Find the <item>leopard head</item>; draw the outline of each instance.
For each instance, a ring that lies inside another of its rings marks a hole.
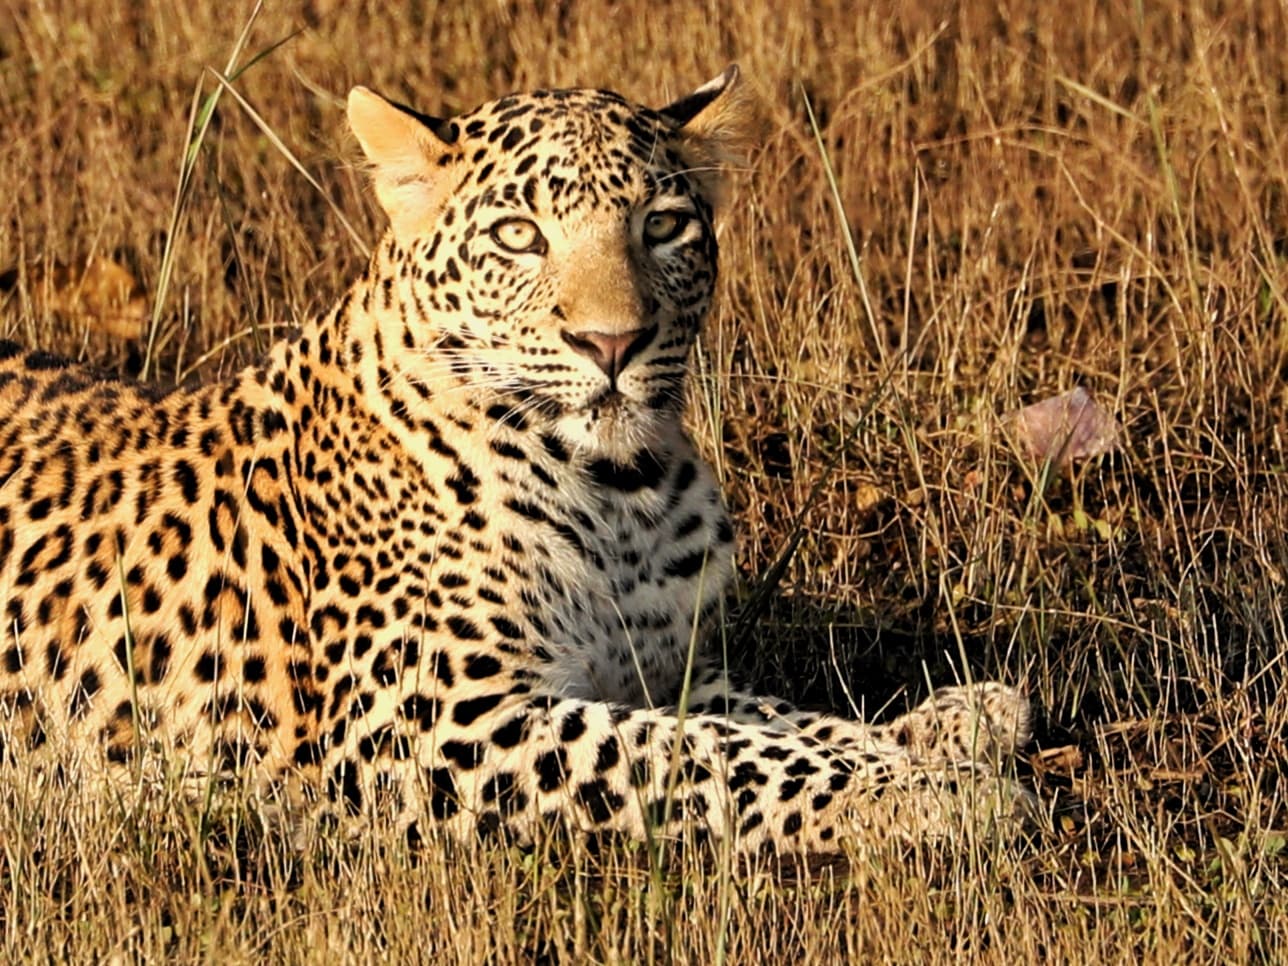
[[[606,455],[634,453],[677,430],[689,352],[710,305],[717,273],[717,240],[712,220],[727,163],[743,146],[746,110],[735,93],[738,71],[734,67],[660,111],[636,105],[611,92],[585,89],[544,91],[503,97],[453,119],[433,119],[358,87],[348,97],[348,120],[369,162],[377,198],[391,221],[373,267],[385,289],[375,297],[379,347],[389,386],[410,385],[423,397],[455,391],[476,400],[501,399],[528,418],[544,421],[573,448]]]

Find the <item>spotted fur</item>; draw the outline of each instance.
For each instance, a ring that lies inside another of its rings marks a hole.
[[[0,343],[0,740],[9,759],[75,746],[120,767],[161,756],[192,777],[242,772],[290,801],[315,798],[337,814],[392,812],[413,838],[432,826],[466,836],[503,829],[522,839],[554,824],[587,831],[728,836],[740,848],[815,849],[943,832],[959,814],[1006,817],[1023,798],[990,767],[1028,737],[1028,703],[1001,684],[947,689],[907,716],[881,727],[801,712],[735,688],[704,648],[730,575],[733,531],[711,472],[680,428],[687,359],[712,297],[718,259],[713,220],[721,160],[737,148],[740,113],[733,69],[660,112],[603,91],[563,90],[508,96],[451,120],[428,118],[356,88],[348,113],[390,224],[367,269],[332,310],[223,384],[164,392],[111,379]]]

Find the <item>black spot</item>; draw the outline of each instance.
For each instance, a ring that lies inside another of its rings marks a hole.
[[[158,634],[151,640],[148,674],[148,681],[153,684],[161,682],[164,678],[169,666],[172,649],[167,637],[163,634]]]
[[[348,712],[349,718],[356,720],[365,717],[374,705],[374,694],[370,692],[360,692],[353,700],[350,704]]]
[[[628,493],[646,488],[650,489],[656,487],[664,475],[665,468],[650,451],[645,450],[640,452],[633,464],[625,465],[606,459],[595,460],[587,467],[592,481],[599,486]]]
[[[491,742],[500,748],[505,749],[513,748],[520,744],[526,737],[529,731],[528,720],[526,714],[518,714],[496,729],[491,736]]]
[[[452,490],[461,504],[466,505],[474,503],[477,498],[476,490],[481,482],[468,466],[463,463],[457,463],[456,472],[445,481],[446,485]]]
[[[513,498],[508,498],[505,502],[505,506],[521,516],[536,522],[544,522],[548,520],[548,516],[543,509],[534,503]]]
[[[679,524],[675,531],[675,538],[680,539],[696,531],[702,525],[703,521],[701,516],[697,514],[693,514],[688,517]]]
[[[481,640],[483,636],[479,628],[469,620],[459,615],[451,615],[446,622],[448,627],[459,640]]]
[[[455,763],[461,770],[471,770],[477,767],[482,763],[484,754],[483,746],[475,742],[450,740],[442,743],[439,749],[441,755],[449,761]]]
[[[356,764],[346,759],[337,764],[328,783],[328,796],[332,802],[342,798],[347,809],[350,814],[357,814],[361,809],[363,798],[361,789],[358,782]]]
[[[615,736],[609,735],[600,743],[594,766],[596,773],[603,773],[617,765],[620,760],[620,752],[618,740]]]
[[[500,403],[493,403],[485,412],[488,419],[498,423],[508,425],[521,431],[527,428],[527,421],[520,408]]]
[[[717,541],[722,544],[729,544],[733,539],[733,530],[731,522],[726,518],[721,518],[718,523],[716,537]]]
[[[673,493],[677,495],[683,492],[693,483],[696,478],[696,468],[692,462],[687,461],[680,466],[674,485]]]
[[[562,722],[559,737],[562,742],[571,743],[577,740],[586,732],[585,713],[584,707],[578,707],[565,717]]]
[[[395,665],[393,647],[388,647],[381,651],[372,662],[370,672],[377,683],[384,687],[389,687],[395,684],[399,678],[399,668]],[[358,653],[357,643],[355,640],[355,657]],[[371,647],[369,637],[367,647]]]
[[[73,692],[69,708],[69,716],[74,720],[81,718],[89,709],[93,699],[103,687],[98,674],[92,667],[83,672]]]
[[[451,687],[454,682],[454,675],[451,669],[449,655],[443,651],[435,651],[430,654],[428,659],[429,669],[446,687]]]
[[[538,778],[538,786],[542,792],[553,792],[562,786],[566,778],[567,767],[565,750],[560,748],[542,753],[537,759],[535,765]]]
[[[217,680],[220,674],[221,663],[215,652],[207,650],[197,661],[194,670],[198,680],[208,684]]]
[[[664,573],[669,577],[687,578],[692,577],[700,571],[706,562],[707,554],[703,551],[696,551],[680,558],[668,562],[664,568]]]
[[[793,811],[785,817],[782,828],[783,835],[787,837],[795,836],[801,830],[802,824],[802,818],[799,811]]]
[[[523,140],[524,134],[521,128],[517,126],[511,126],[505,135],[501,142],[502,149],[508,151],[513,150]]]
[[[817,773],[819,767],[802,756],[793,761],[785,770],[786,774],[793,777],[806,776]]]
[[[401,713],[404,719],[409,721],[416,720],[422,732],[428,732],[433,728],[440,711],[440,700],[436,697],[417,693],[406,698],[401,705]]]
[[[180,487],[184,501],[189,505],[196,503],[199,493],[199,484],[197,475],[191,464],[185,460],[179,460],[174,467],[174,480]]]
[[[548,455],[557,461],[563,463],[567,462],[570,456],[569,452],[562,442],[556,436],[548,434],[544,434],[541,438],[542,443]]]
[[[439,821],[452,817],[459,810],[455,780],[450,770],[446,768],[433,768],[425,770],[430,797],[430,807],[432,816]]]
[[[266,675],[265,659],[261,656],[251,656],[243,660],[242,678],[249,683],[257,683],[263,681]]]
[[[503,815],[512,814],[527,805],[527,797],[520,789],[513,773],[507,772],[500,772],[484,784],[482,790],[484,803],[495,804]]]
[[[466,657],[464,672],[467,678],[475,680],[481,680],[497,675],[502,669],[502,665],[496,658],[488,654],[472,654]]]
[[[67,671],[67,660],[57,642],[52,642],[46,646],[46,672],[56,680],[61,680]]]
[[[396,734],[390,725],[383,725],[361,739],[358,746],[359,753],[368,763],[387,752],[397,761],[409,758],[411,754],[411,743],[406,735]]]
[[[604,778],[598,778],[592,781],[581,783],[577,789],[577,798],[580,803],[589,813],[593,821],[598,824],[606,822],[624,806],[623,796],[611,790]]]
[[[736,765],[728,782],[729,787],[731,791],[736,791],[750,784],[761,786],[765,785],[768,780],[767,776],[760,770],[754,761],[743,761]]]
[[[800,792],[804,784],[804,779],[800,778],[796,778],[784,782],[780,787],[779,792],[779,800],[783,802],[789,801],[796,797]]]
[[[466,726],[471,724],[481,716],[492,710],[501,702],[503,695],[499,694],[491,694],[457,702],[453,709],[453,721],[459,725]]]
[[[387,620],[383,611],[370,605],[365,604],[359,607],[355,615],[355,622],[361,624],[375,628],[380,628],[386,626]]]
[[[490,444],[491,449],[496,453],[504,458],[522,461],[526,460],[526,453],[518,446],[503,440],[493,440]]]
[[[490,622],[497,631],[505,637],[512,640],[522,639],[523,635],[519,626],[509,619],[500,615],[495,615],[490,618]]]
[[[496,811],[488,810],[479,814],[476,823],[476,832],[480,839],[487,840],[495,837],[500,831],[502,824],[500,816]]]

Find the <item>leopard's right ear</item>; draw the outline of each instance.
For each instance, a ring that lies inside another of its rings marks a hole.
[[[460,155],[457,126],[454,122],[433,118],[386,99],[360,85],[350,92],[347,103],[348,122],[370,165],[377,199],[391,220],[396,236],[407,240],[429,229],[445,202],[449,184],[442,174]]]

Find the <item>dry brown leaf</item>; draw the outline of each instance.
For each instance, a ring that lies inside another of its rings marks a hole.
[[[34,266],[27,273],[26,288],[37,316],[59,314],[94,331],[119,339],[139,339],[147,332],[148,307],[145,293],[131,272],[113,259],[98,256],[72,266],[60,264]],[[18,274],[15,269],[2,274],[9,286],[16,285]]]
[[[1117,420],[1095,402],[1083,387],[1079,386],[1070,391],[1022,408],[1008,416],[1027,451],[1036,459],[1058,465],[1066,465],[1076,460],[1094,457],[1118,449],[1123,430]]]

